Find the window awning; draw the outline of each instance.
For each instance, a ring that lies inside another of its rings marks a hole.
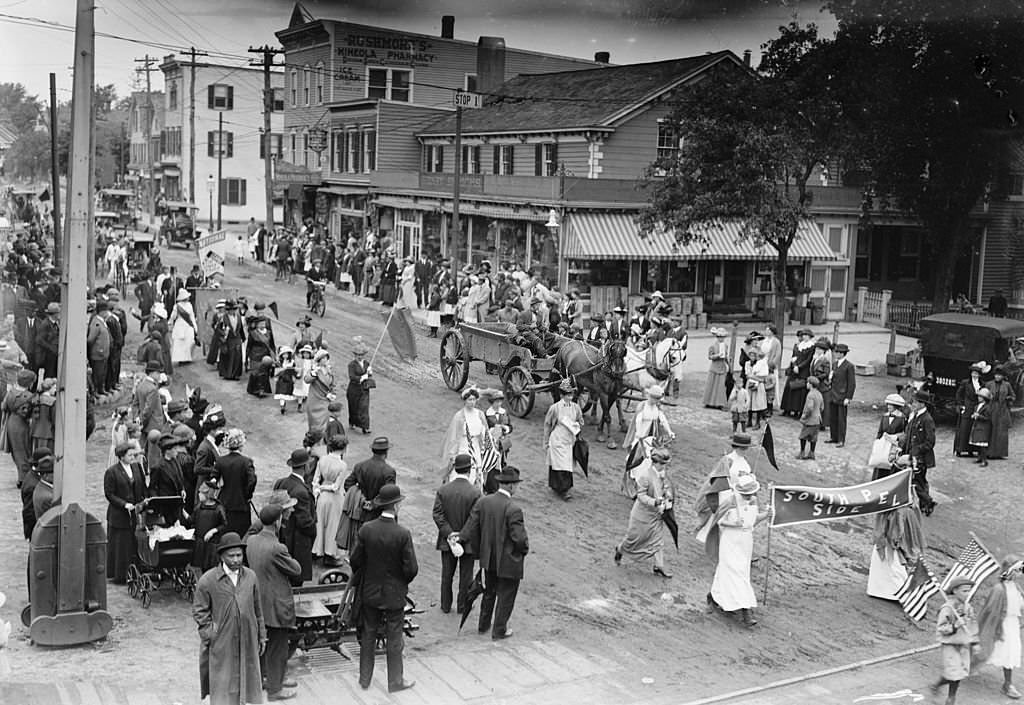
[[[440,211],[441,205],[440,200],[430,199],[421,199],[390,197],[376,197],[372,202],[374,205],[399,209],[433,211]]]
[[[460,216],[474,215],[489,218],[508,220],[523,220],[545,222],[548,217],[548,211],[542,211],[526,206],[517,207],[509,204],[484,204],[471,201],[460,201]],[[442,207],[445,212],[451,213],[453,209],[451,201],[445,201]]]
[[[774,260],[778,254],[769,244],[758,247],[748,238],[742,238],[742,221],[723,221],[700,228],[702,238],[684,246],[678,244],[670,231],[659,231],[642,238],[633,213],[569,213],[565,219],[568,235],[565,256],[570,259],[637,260]],[[799,224],[796,238],[788,254],[789,260],[836,260],[837,256],[814,221],[806,219]]]
[[[341,196],[356,195],[366,195],[368,192],[368,187],[348,186],[324,186],[317,189],[318,193],[322,193]]]

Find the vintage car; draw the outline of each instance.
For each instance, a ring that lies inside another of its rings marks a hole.
[[[1006,378],[1013,386],[1016,397],[1015,406],[1024,405],[1022,385],[1024,381],[1024,320],[959,313],[940,313],[921,319],[920,343],[926,375],[934,379],[929,388],[935,398],[935,410],[944,416],[946,412],[956,413],[955,395],[958,384],[970,376],[970,364],[983,360],[994,366],[1003,366]]]
[[[160,230],[160,240],[169,246],[180,243],[189,249],[196,236],[194,215],[199,208],[191,203],[180,201],[167,201],[163,203],[164,217]]]
[[[104,211],[116,214],[115,226],[135,228],[137,221],[137,215],[135,209],[135,192],[129,189],[105,188],[99,191],[98,196],[97,211]]]

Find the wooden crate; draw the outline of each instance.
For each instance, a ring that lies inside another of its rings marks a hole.
[[[704,305],[702,297],[693,297],[693,314],[699,314],[704,313]]]
[[[697,328],[702,329],[706,329],[708,326],[708,313],[701,313],[697,315]]]
[[[688,316],[693,313],[693,297],[683,297],[682,300],[681,310],[678,312],[682,316]]]
[[[698,324],[698,315],[691,314],[686,317],[686,329],[691,330],[696,329]]]

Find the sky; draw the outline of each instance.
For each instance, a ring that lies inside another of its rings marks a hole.
[[[750,48],[756,65],[760,46],[789,21],[816,22],[826,35],[836,29],[833,17],[820,11],[821,0],[446,0],[307,0],[303,4],[314,17],[349,21],[439,36],[441,15],[456,15],[455,38],[474,41],[481,35],[504,37],[507,46],[592,59],[596,51],[608,51],[616,64],[671,59],[730,48],[739,55]],[[147,55],[158,58],[190,47],[223,54],[216,60],[230,66],[244,65],[249,46],[277,45],[274,32],[287,27],[294,0],[96,0],[96,83],[115,85],[120,96],[128,95],[134,85],[143,87],[134,61]],[[46,99],[50,71],[56,74],[59,102],[71,99],[73,52],[73,33],[52,25],[75,26],[75,0],[0,0],[0,45],[5,49],[0,65],[0,82],[23,83],[31,94]],[[160,71],[150,74],[154,91],[163,89]],[[103,37],[102,32],[122,39]]]

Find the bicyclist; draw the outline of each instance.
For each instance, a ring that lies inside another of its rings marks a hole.
[[[308,309],[311,302],[312,293],[317,284],[322,283],[326,281],[326,276],[324,272],[321,268],[321,259],[314,259],[311,263],[311,267],[306,273],[307,290],[306,297],[306,304]]]

